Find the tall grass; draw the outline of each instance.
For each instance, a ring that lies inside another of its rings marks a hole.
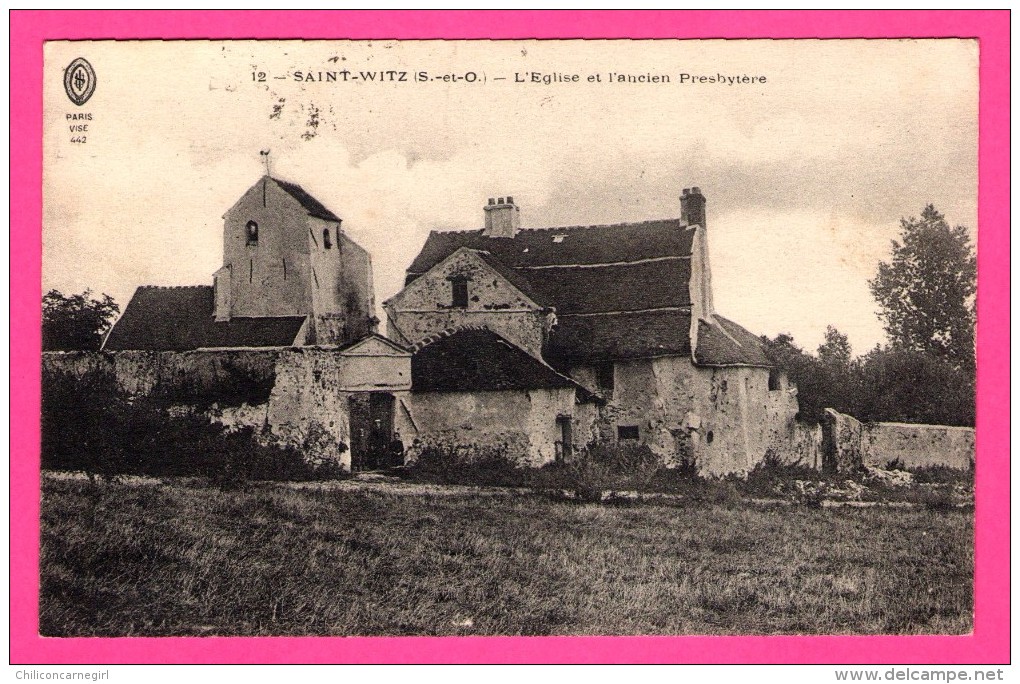
[[[355,490],[334,485],[259,484],[228,492],[196,481],[169,479],[153,484],[44,478],[42,509],[41,631],[46,636],[286,635],[867,634],[967,633],[972,627],[973,524],[968,512],[878,508],[841,510],[737,505],[677,506],[650,504],[627,507],[567,505],[538,495],[437,495]]]

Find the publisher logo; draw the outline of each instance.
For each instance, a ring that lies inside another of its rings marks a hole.
[[[96,89],[96,74],[91,64],[83,58],[75,58],[65,70],[64,79],[65,90],[70,100],[78,106],[83,106],[90,98]]]

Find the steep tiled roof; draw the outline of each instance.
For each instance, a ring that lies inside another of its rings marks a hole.
[[[691,305],[689,289],[690,259],[684,258],[662,260],[632,264],[607,266],[535,269],[518,271],[525,275],[533,288],[542,294],[543,299],[555,307],[558,314],[635,311],[668,307],[687,307]]]
[[[690,255],[693,231],[681,225],[678,219],[627,224],[523,230],[512,239],[486,237],[479,231],[433,232],[409,269],[406,280],[408,284],[461,247],[477,250],[487,262],[540,304],[555,306],[559,313],[606,311],[629,311],[663,307],[689,306]]]
[[[664,355],[690,355],[690,312],[677,310],[661,310],[644,312],[588,316],[561,316],[552,331],[543,354],[554,366],[562,368],[570,366],[622,358],[637,358]]]
[[[742,365],[768,367],[772,365],[765,355],[759,338],[737,324],[715,314],[716,326],[702,321],[698,322],[698,341],[694,361],[702,365]]]
[[[520,230],[514,238],[490,238],[483,235],[483,230],[463,231],[431,232],[423,248],[408,269],[408,283],[429,270],[461,246],[488,252],[501,262],[515,269],[535,266],[573,264],[606,264],[635,261],[665,257],[690,255],[694,230],[683,226],[678,218],[622,224]]]
[[[538,303],[556,309],[557,324],[551,331],[542,355],[557,367],[613,359],[671,355],[690,355],[691,298],[690,285],[694,228],[687,227],[678,218],[625,224],[521,230],[512,238],[489,238],[480,231],[432,232],[408,270],[405,282],[409,284],[461,247],[478,250],[493,267],[517,276],[513,283]],[[696,363],[703,365],[769,365],[752,333],[719,316],[714,326],[699,321]]]
[[[137,289],[121,317],[108,335],[104,348],[111,351],[135,350],[182,351],[211,347],[259,347],[292,345],[305,320],[303,316],[264,318],[233,318],[226,322],[216,322],[214,318],[213,288],[209,286],[177,287],[143,287]]]
[[[297,200],[308,213],[311,216],[326,220],[339,222],[341,219],[328,209],[316,199],[308,193],[299,185],[273,178],[272,180],[281,188]]]
[[[590,395],[583,387],[495,333],[486,329],[469,329],[459,330],[430,343],[417,350],[412,357],[412,390],[417,391],[478,391],[517,390],[571,387]]]

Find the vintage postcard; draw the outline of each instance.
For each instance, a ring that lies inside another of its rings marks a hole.
[[[975,450],[979,208],[980,42],[963,37],[866,40],[47,40],[42,51],[41,419],[38,634],[56,643],[78,637],[166,637],[171,644],[209,637],[365,637],[376,645],[379,637],[701,637],[926,636],[971,639],[975,629],[975,481],[984,454]]]

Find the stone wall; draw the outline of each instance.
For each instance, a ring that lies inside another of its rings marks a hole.
[[[823,435],[821,425],[813,425],[794,420],[787,427],[786,433],[778,442],[773,453],[780,462],[788,464],[808,467],[819,470],[823,469]]]
[[[120,390],[130,396],[153,396],[169,403],[207,405],[236,405],[265,403],[269,398],[275,379],[277,360],[284,351],[278,350],[241,350],[178,352],[128,351],[116,352],[47,352],[42,355],[42,369],[44,380],[48,373],[68,373],[81,379],[87,375],[103,375],[113,379]]]
[[[400,401],[410,390],[410,355],[350,354],[329,348],[302,348],[176,352],[48,352],[43,354],[43,383],[52,374],[69,373],[78,378],[100,374],[114,380],[118,388],[127,395],[152,397],[176,406],[190,406],[206,412],[211,419],[230,427],[252,427],[264,439],[302,448],[309,462],[331,461],[349,469],[351,464],[349,410],[350,395],[370,390],[389,392]]]
[[[783,378],[778,389],[769,389],[768,370],[748,367],[699,368],[682,356],[617,362],[609,404],[577,403],[574,389],[493,392],[410,392],[410,355],[373,342],[345,351],[317,347],[179,352],[46,352],[42,357],[43,378],[65,372],[77,378],[100,376],[111,379],[128,396],[152,396],[171,405],[195,406],[228,427],[251,426],[266,438],[303,448],[311,460],[328,460],[351,466],[349,405],[352,395],[370,391],[391,393],[395,398],[394,428],[399,431],[411,458],[425,446],[498,447],[534,466],[555,460],[562,435],[558,417],[570,415],[573,446],[576,450],[599,440],[616,441],[621,427],[637,427],[638,439],[673,466],[684,456],[693,456],[701,473],[714,476],[748,472],[769,455],[784,462],[837,470],[852,470],[862,465],[885,466],[894,461],[908,468],[931,466],[969,468],[974,458],[974,429],[897,423],[864,423],[828,408],[821,426],[807,426],[796,421],[796,393]],[[591,381],[591,374],[576,368],[571,374]]]
[[[909,469],[931,466],[943,466],[963,470],[971,467],[975,457],[975,434],[973,428],[951,426],[919,425],[896,423],[872,423],[863,425],[862,446],[865,465],[883,467],[894,461]]]
[[[822,427],[826,469],[849,470],[863,466],[886,467],[893,463],[909,469],[934,466],[942,466],[965,470],[973,465],[975,455],[974,429],[966,427],[882,422],[862,423],[851,416],[827,408]]]

